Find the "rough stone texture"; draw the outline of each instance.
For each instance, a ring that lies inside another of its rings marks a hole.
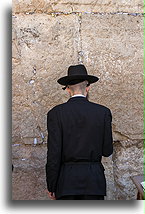
[[[92,85],[90,92],[90,100],[107,106],[111,109],[113,117],[113,128],[114,152],[111,157],[103,159],[107,181],[107,195],[106,200],[127,200],[136,198],[136,190],[131,180],[130,176],[139,174],[143,174],[143,16],[139,13],[143,13],[143,2],[138,0],[133,2],[129,1],[86,1],[45,1],[19,1],[13,0],[13,36],[12,40],[13,88],[13,144],[12,149],[14,169],[12,178],[13,188],[13,200],[48,200],[46,192],[45,172],[46,154],[46,140],[47,136],[46,125],[46,114],[53,106],[67,101],[68,97],[66,91],[61,90],[62,87],[56,83],[57,79],[62,76],[66,75],[67,68],[71,64],[84,63],[88,70],[89,74],[97,75],[100,79],[96,84]],[[122,11],[127,13],[118,13],[118,11]],[[93,11],[97,13],[90,13]],[[33,145],[37,142],[36,146]]]
[[[40,138],[42,133],[46,133],[46,112],[53,106],[64,101],[67,97],[62,98],[63,94],[56,90],[62,87],[56,84],[56,80],[61,76],[65,75],[68,65],[72,63],[77,63],[80,48],[82,47],[81,56],[82,60],[90,72],[100,77],[100,81],[93,85],[90,99],[93,101],[106,105],[111,108],[113,115],[113,120],[114,140],[139,139],[143,139],[143,46],[143,16],[134,17],[132,16],[110,15],[105,16],[97,15],[86,15],[81,18],[81,36],[79,34],[79,28],[78,17],[73,15],[56,17],[56,18],[47,15],[39,16],[41,15],[26,16],[23,23],[24,16],[19,15],[14,19],[13,30],[15,35],[13,39],[14,43],[13,60],[13,116],[14,120],[13,127],[13,136],[16,137],[18,132],[22,140],[32,143],[30,139],[35,137]],[[17,57],[16,51],[20,53]],[[81,42],[77,41],[81,38]],[[41,22],[36,21],[39,19]]]
[[[82,60],[90,72],[100,77],[100,81],[92,86],[91,97],[90,95],[92,101],[103,104],[111,109],[113,114],[113,120],[114,140],[139,139],[143,139],[143,16],[139,16],[135,17],[126,15],[124,16],[116,14],[117,15],[91,15],[82,15],[81,33],[82,43]]]
[[[64,97],[60,86],[56,82],[61,75],[66,75],[67,68],[71,63],[75,65],[78,61],[79,41],[79,29],[78,16],[73,15],[57,17],[55,18],[50,15],[35,15],[31,16],[18,15],[13,20],[13,138],[20,137],[22,142],[33,144],[33,138],[37,138],[41,143],[41,138],[42,134],[46,137],[46,117],[47,111],[55,105],[66,100],[66,96]],[[58,88],[60,92],[60,96],[58,93]]]
[[[19,168],[20,169],[15,168],[13,173],[12,176],[12,200],[49,200],[48,195],[46,191],[45,177],[45,173],[44,170],[37,168],[30,169],[32,168],[25,169]]]
[[[136,199],[137,197],[137,193],[136,188],[131,179],[131,176],[139,175],[143,174],[143,140],[137,141],[136,140],[132,141],[128,140],[129,141],[115,142],[114,147],[113,159],[114,171],[115,191],[115,199],[118,200],[125,200]]]
[[[46,191],[47,187],[46,186],[45,167],[46,161],[46,146],[41,145],[41,146],[28,146],[21,144],[14,144],[13,147],[13,159],[14,169],[12,175],[12,200],[49,200]]]
[[[67,13],[74,12],[85,12],[83,11],[92,12],[114,12],[121,11],[135,13],[133,12],[139,13],[143,13],[143,1],[141,0],[134,0],[133,2],[129,0],[118,0],[120,1],[114,0],[102,0],[104,1],[98,0],[68,0],[19,0],[13,0],[13,13],[40,13],[59,12],[63,12]]]

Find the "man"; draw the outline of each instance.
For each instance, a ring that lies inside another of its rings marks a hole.
[[[46,175],[48,194],[51,199],[64,200],[103,200],[106,193],[106,182],[104,174],[104,168],[101,162],[102,155],[103,156],[107,157],[111,155],[113,151],[112,142],[112,131],[111,124],[112,118],[110,110],[107,107],[90,102],[86,99],[91,84],[98,81],[98,77],[86,74],[88,73],[84,65],[77,65],[68,67],[68,75],[59,79],[58,83],[66,87],[62,88],[67,90],[71,97],[67,102],[56,106],[48,112],[47,117],[48,141],[47,161],[46,168]]]

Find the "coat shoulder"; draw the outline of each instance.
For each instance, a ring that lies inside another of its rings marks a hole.
[[[109,111],[111,110],[107,107],[103,105],[92,102],[89,101],[89,102],[93,107],[103,111]]]
[[[54,113],[55,113],[61,110],[66,104],[67,103],[61,103],[63,104],[59,104],[50,109],[47,114]]]

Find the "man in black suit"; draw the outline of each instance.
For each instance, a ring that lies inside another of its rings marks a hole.
[[[47,161],[46,168],[46,177],[48,194],[51,199],[64,200],[103,200],[106,193],[106,182],[104,172],[104,168],[101,162],[102,156],[108,157],[113,153],[112,138],[112,129],[111,124],[112,118],[110,110],[107,107],[88,101],[87,96],[89,89],[89,85],[99,80],[97,76],[87,75],[87,71],[84,65],[75,65],[68,68],[68,75],[59,79],[58,83],[66,87],[62,88],[67,90],[71,97],[67,102],[56,106],[48,112],[47,117],[48,141]]]

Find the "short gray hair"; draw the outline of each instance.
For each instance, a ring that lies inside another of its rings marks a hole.
[[[86,79],[85,81],[78,83],[74,85],[68,85],[68,86],[73,93],[75,92],[79,92],[78,91],[84,94],[85,92],[85,90],[88,85],[88,81]]]

